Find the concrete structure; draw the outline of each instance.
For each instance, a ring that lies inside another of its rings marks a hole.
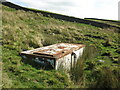
[[[59,43],[57,44],[56,44],[44,47],[39,48],[32,50],[25,51],[21,52],[22,57],[27,60],[36,62],[37,63],[40,65],[46,66],[53,69],[57,70],[62,68],[63,69],[67,69],[67,70],[71,68],[73,65],[73,64],[77,62],[78,58],[82,55],[85,45],[79,44],[75,44],[63,43]]]

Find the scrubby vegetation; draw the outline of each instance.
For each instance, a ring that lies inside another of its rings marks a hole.
[[[119,59],[120,49],[118,34],[118,30],[115,28],[100,28],[93,26],[80,23],[70,22],[65,21],[43,16],[39,13],[27,12],[20,10],[16,10],[3,5],[2,6],[2,18],[3,26],[2,24],[3,30],[2,29],[3,36],[2,43],[3,63],[2,61],[3,67],[3,85],[2,83],[3,88],[58,88],[73,88],[77,87],[82,88],[102,88],[100,87],[107,88],[105,87],[112,88],[119,88],[120,84],[120,69],[119,65],[120,63]],[[57,43],[61,43],[59,42],[76,43],[82,43],[86,45],[86,49],[83,55],[84,55],[78,62],[76,66],[72,70],[72,74],[70,71],[70,76],[66,73],[62,71],[48,70],[50,71],[44,70],[40,70],[36,69],[30,65],[23,63],[19,53],[24,50],[33,49],[39,47],[53,44]]]

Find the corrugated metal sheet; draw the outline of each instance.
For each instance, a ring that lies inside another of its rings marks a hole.
[[[71,53],[76,50],[80,49],[81,48],[86,46],[81,44],[75,44],[63,43],[59,43],[57,44],[56,44],[44,47],[39,48],[32,50],[30,50],[22,52],[22,54],[33,54],[38,56],[38,55],[46,57],[56,58],[60,58],[64,57],[64,56],[69,54],[70,53]]]

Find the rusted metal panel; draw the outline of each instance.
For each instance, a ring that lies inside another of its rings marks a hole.
[[[50,58],[54,58],[58,59],[63,57],[71,53],[76,50],[78,50],[83,47],[85,47],[85,45],[79,44],[75,44],[63,43],[60,43],[56,44],[44,47],[39,48],[32,50],[25,51],[20,53],[22,54],[36,56],[45,57]]]
[[[34,51],[33,54],[41,55],[48,56],[56,58],[61,58],[65,56],[66,55],[67,55],[75,50],[77,50],[85,46],[85,45],[80,44],[76,44],[62,43],[58,43],[60,44],[56,44],[44,47],[40,48],[39,51]]]

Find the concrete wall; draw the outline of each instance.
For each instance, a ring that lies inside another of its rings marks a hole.
[[[82,56],[84,48],[82,48],[80,49],[72,52],[75,54],[73,54],[71,53],[67,55],[62,58],[61,58],[56,61],[56,65],[55,69],[58,70],[64,69],[65,70],[70,70],[70,68],[74,65],[72,64],[76,63],[79,57]],[[76,55],[76,58],[73,56]]]
[[[71,54],[69,54],[65,56],[64,57],[57,60],[56,63],[56,68],[54,69],[59,70],[61,70],[69,68],[71,63]]]
[[[73,53],[75,53],[77,57],[75,58],[77,59],[81,56],[82,56],[84,48],[82,48],[76,51],[73,51]]]
[[[22,57],[22,61],[27,64],[29,64],[36,68],[40,68],[49,69],[55,69],[55,59],[50,58],[52,59],[45,57],[46,58],[32,55],[21,55]]]
[[[83,48],[81,48],[78,50],[74,51],[71,53],[57,60],[50,58],[52,59],[45,57],[47,58],[32,55],[21,55],[23,59],[24,62],[28,64],[32,65],[36,67],[37,66],[44,67],[48,69],[63,70],[63,69],[66,70],[70,70],[70,69],[77,61],[80,56],[82,56],[84,50],[84,46]]]

